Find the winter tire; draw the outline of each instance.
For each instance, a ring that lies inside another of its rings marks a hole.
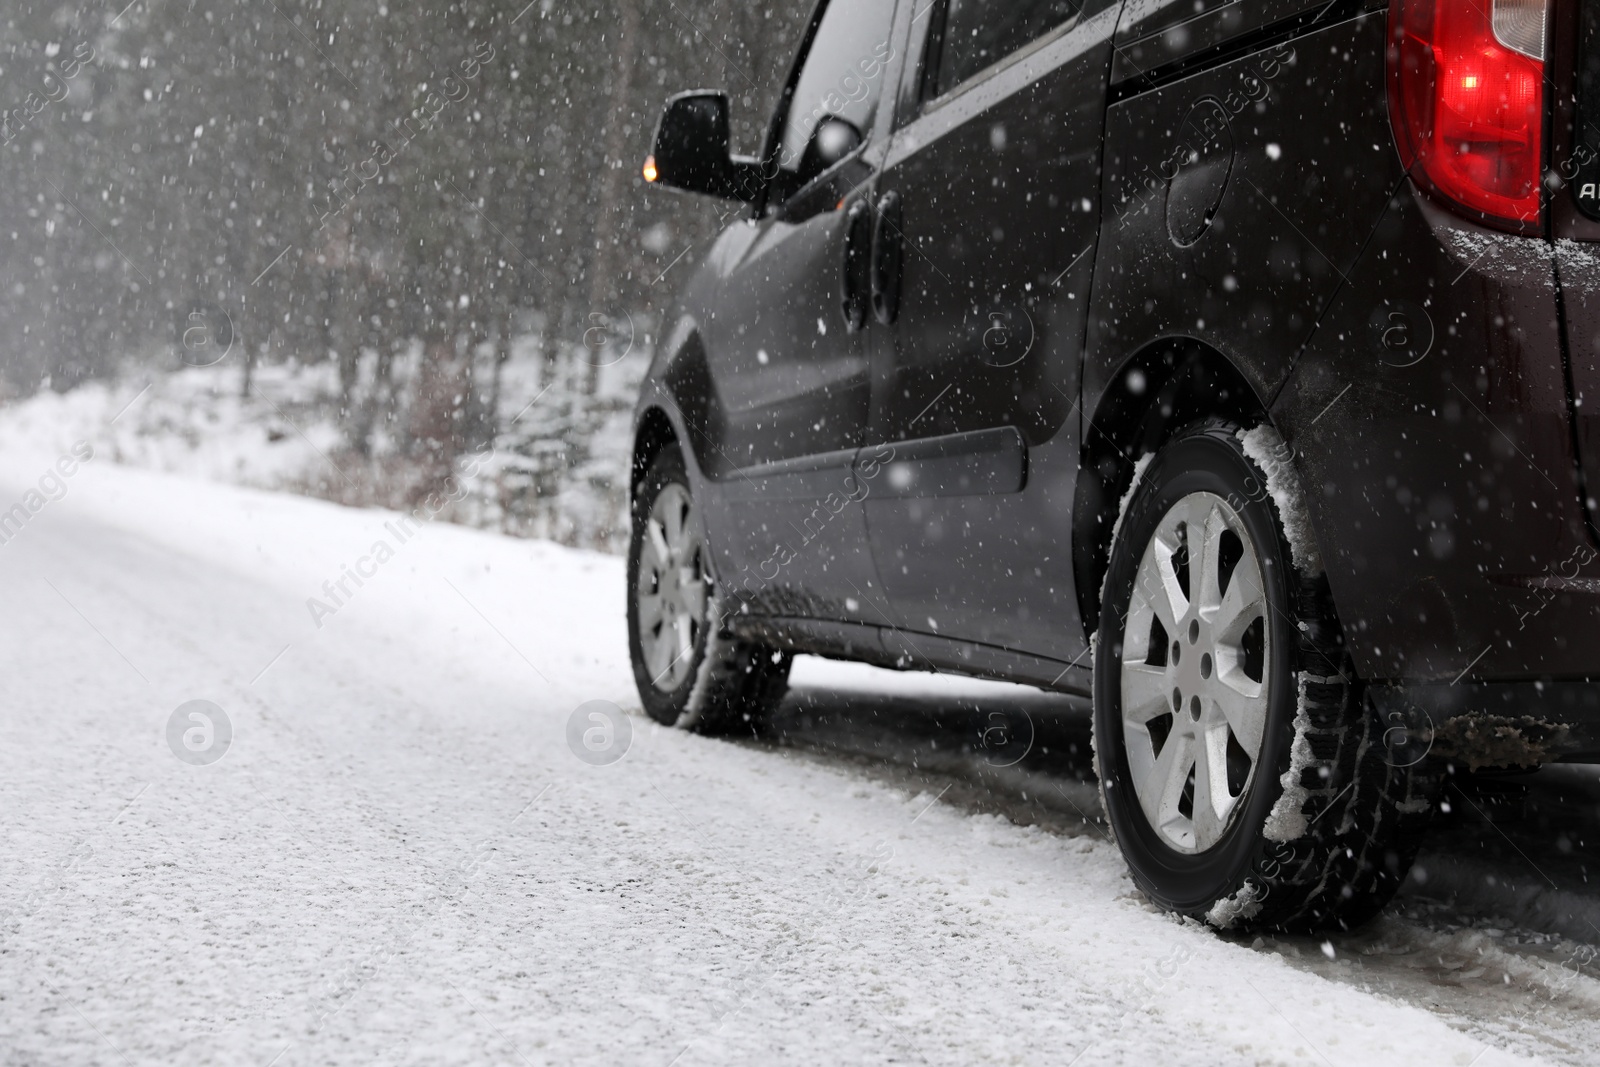
[[[736,639],[725,627],[725,613],[711,571],[703,524],[680,456],[669,448],[654,459],[634,494],[628,569],[628,626],[632,667],[645,711],[658,722],[715,734],[763,732],[786,691],[791,656]]]
[[[1139,466],[1114,530],[1096,643],[1094,738],[1105,811],[1137,885],[1158,906],[1226,928],[1346,929],[1369,918],[1389,900],[1409,868],[1430,811],[1435,778],[1432,766],[1387,759],[1383,729],[1353,672],[1286,447],[1273,430],[1208,423],[1184,431]]]

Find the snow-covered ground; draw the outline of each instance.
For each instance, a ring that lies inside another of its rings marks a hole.
[[[1586,1061],[1599,1035],[1600,985],[1558,961],[1510,951],[1492,935],[1393,919],[1340,944],[1232,941],[1157,913],[1133,890],[1114,847],[1095,832],[1020,825],[803,749],[724,743],[656,727],[640,715],[624,647],[622,564],[616,558],[434,523],[400,540],[394,515],[117,466],[104,455],[48,473],[71,445],[12,436],[0,457],[0,508],[39,506],[0,546],[0,643],[6,662],[0,729],[0,1062],[21,1064],[640,1063],[1452,1064]],[[802,661],[795,678],[802,692],[921,695],[929,702],[1007,689]],[[603,720],[588,720],[600,700],[620,707],[607,751]],[[180,706],[212,702],[210,734]]]
[[[240,354],[206,368],[175,366],[167,353],[127,362],[119,376],[93,380],[60,394],[47,389],[0,407],[0,452],[67,449],[77,440],[94,440],[100,461],[255,488],[279,489],[347,503],[397,506],[425,495],[433,450],[408,437],[421,351],[415,344],[396,359],[388,394],[374,383],[376,353],[363,354],[353,404],[377,404],[368,449],[354,452],[346,435],[356,416],[343,410],[336,364],[329,360],[307,363],[289,359],[257,365],[248,397],[241,395]],[[630,453],[630,412],[651,353],[644,341],[620,353],[605,350],[592,397],[585,389],[589,368],[576,354],[545,368],[538,337],[515,337],[505,364],[493,442],[473,447],[452,466],[461,476],[460,497],[438,515],[449,522],[617,551],[625,537],[625,487]],[[582,358],[602,358],[578,345]],[[480,377],[493,372],[478,358]]]

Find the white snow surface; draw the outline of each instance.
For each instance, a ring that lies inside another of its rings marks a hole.
[[[1291,452],[1275,428],[1265,422],[1253,428],[1240,432],[1238,436],[1245,454],[1267,475],[1267,490],[1277,507],[1295,566],[1310,576],[1322,574],[1323,567],[1314,527],[1305,504],[1298,477],[1293,467]]]
[[[397,430],[410,416],[402,409],[395,425],[378,418],[368,458],[351,455],[342,422],[337,368],[330,362],[303,364],[291,361],[259,366],[250,398],[240,399],[238,368],[229,362],[205,369],[174,369],[164,363],[132,364],[123,378],[92,380],[61,394],[46,389],[0,408],[0,450],[68,449],[75,440],[92,440],[102,461],[248,487],[290,491],[329,499],[397,504],[429,465],[406,450]],[[625,487],[631,455],[630,412],[649,354],[642,349],[601,370],[596,397],[581,392],[586,366],[574,363],[546,382],[534,338],[518,337],[503,371],[502,432],[492,443],[476,445],[456,463],[462,495],[440,516],[456,523],[620,552],[626,540],[615,533],[626,528]],[[396,363],[399,380],[415,377],[421,351],[414,348]],[[543,485],[530,497],[529,478]]]
[[[1303,809],[1310,792],[1303,783],[1304,770],[1315,762],[1309,739],[1312,724],[1307,710],[1309,682],[1325,683],[1332,680],[1300,671],[1297,680],[1297,701],[1290,764],[1280,777],[1282,792],[1268,816],[1263,829],[1264,836],[1270,841],[1287,842],[1299,839],[1308,830],[1308,822]]]
[[[1205,917],[1208,924],[1222,930],[1229,929],[1241,921],[1251,918],[1259,912],[1261,905],[1257,897],[1258,890],[1254,881],[1247,878],[1241,888],[1232,894],[1217,900],[1207,912]]]
[[[0,549],[0,638],[9,664],[0,727],[0,1062],[33,1064],[788,1063],[1479,1064],[1538,1061],[1510,1027],[1478,1028],[1319,974],[1156,913],[1133,888],[1112,845],[967,814],[796,752],[720,742],[654,726],[640,716],[624,645],[623,566],[619,559],[440,524],[423,528],[318,630],[305,602],[385,536],[386,514],[122,467],[92,459]],[[582,701],[611,700],[632,713],[633,745],[618,764],[590,767],[567,747],[567,718]],[[172,711],[193,698],[216,701],[233,723],[232,747],[210,767],[179,762],[165,740]],[[58,453],[13,447],[0,456],[0,511],[26,498]],[[802,662],[798,679],[859,679],[861,671]]]

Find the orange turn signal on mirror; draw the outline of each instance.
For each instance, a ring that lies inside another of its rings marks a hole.
[[[655,158],[652,154],[646,160],[643,167],[643,176],[646,182],[653,183],[659,179],[659,172],[656,163]]]

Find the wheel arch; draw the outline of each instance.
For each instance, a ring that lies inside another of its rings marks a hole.
[[[629,487],[629,500],[633,498],[651,463],[662,452],[669,448],[677,448],[681,454],[682,450],[678,434],[669,416],[663,407],[653,404],[643,410],[637,420],[634,439]]]
[[[1082,453],[1073,513],[1074,570],[1080,614],[1088,633],[1098,629],[1100,586],[1108,565],[1111,537],[1122,500],[1132,480],[1138,459],[1157,450],[1180,429],[1202,418],[1220,417],[1248,427],[1271,421],[1268,405],[1238,366],[1215,347],[1193,338],[1167,338],[1149,345],[1124,361],[1102,391],[1084,428]]]
[[[685,315],[676,323],[648,372],[635,416],[630,499],[652,460],[665,447],[676,447],[692,479],[698,482],[702,475],[718,468],[715,442],[720,439],[721,420],[711,379],[703,338],[696,322]]]

